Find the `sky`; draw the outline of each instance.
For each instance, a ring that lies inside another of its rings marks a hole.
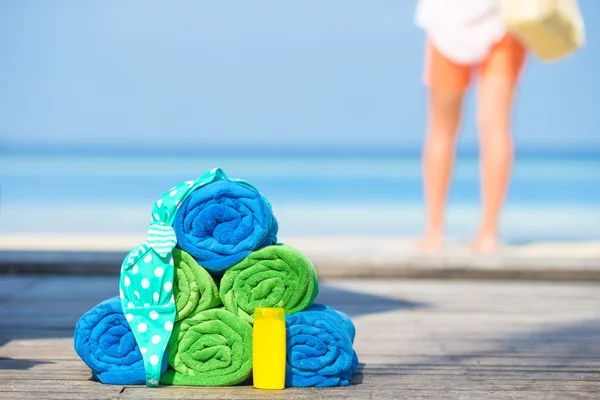
[[[81,148],[118,150],[241,149],[415,149],[422,143],[425,124],[426,92],[421,82],[424,35],[413,23],[415,0],[267,0],[241,1],[3,0],[0,9],[0,150]],[[518,148],[536,150],[600,149],[597,115],[600,103],[600,1],[579,0],[586,22],[587,45],[574,55],[557,63],[542,63],[531,56],[519,92],[515,116],[515,135]],[[471,92],[460,147],[473,149],[477,144],[474,120],[474,100]]]

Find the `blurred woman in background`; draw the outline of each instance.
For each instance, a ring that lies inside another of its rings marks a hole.
[[[429,91],[427,135],[423,153],[424,184],[427,218],[425,233],[419,244],[421,248],[429,250],[441,250],[444,243],[444,216],[449,184],[455,159],[455,144],[461,120],[464,95],[474,76],[478,81],[477,104],[477,123],[480,146],[481,193],[483,209],[478,233],[471,245],[471,250],[479,252],[491,252],[497,247],[499,218],[509,183],[513,154],[513,145],[511,135],[511,120],[515,91],[526,56],[526,49],[517,39],[507,33],[500,14],[500,0],[419,0],[416,15],[416,24],[426,32],[426,59],[423,79]]]

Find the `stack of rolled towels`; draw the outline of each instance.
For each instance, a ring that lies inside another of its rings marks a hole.
[[[287,345],[286,387],[324,387],[349,385],[359,361],[353,347],[355,328],[347,314],[314,302],[320,289],[314,265],[302,252],[291,246],[277,242],[278,225],[270,204],[257,189],[243,181],[217,180],[194,190],[179,204],[172,225],[177,238],[177,245],[172,251],[174,272],[173,297],[176,308],[175,323],[164,355],[160,383],[170,385],[209,386],[226,386],[239,384],[248,380],[252,373],[252,330],[254,309],[258,307],[281,307],[285,310]],[[77,353],[101,383],[127,385],[144,384],[146,379],[142,351],[135,339],[118,296],[102,302],[82,316],[75,329],[74,344]]]

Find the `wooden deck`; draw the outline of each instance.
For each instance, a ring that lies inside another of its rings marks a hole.
[[[251,386],[226,388],[163,387],[159,388],[108,386],[90,380],[90,372],[72,350],[72,335],[75,322],[86,310],[118,291],[116,276],[62,277],[20,277],[0,276],[0,399],[144,398],[249,399],[540,399],[600,399],[600,285],[580,283],[426,281],[378,280],[339,280],[323,282],[320,301],[347,312],[355,322],[357,330],[356,348],[362,363],[351,387],[331,389],[289,389],[273,392],[255,390]]]

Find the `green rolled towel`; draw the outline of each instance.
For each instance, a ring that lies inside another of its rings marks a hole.
[[[253,323],[253,316],[255,307],[283,307],[286,316],[305,309],[311,305],[318,293],[318,281],[315,269],[311,261],[297,249],[285,244],[277,244],[252,252],[249,256],[226,271],[220,282],[220,296],[225,308],[249,323]]]
[[[173,330],[168,349],[168,362],[172,369],[168,369],[161,377],[161,383],[166,384],[192,386],[227,386],[241,383],[250,377],[252,366],[252,326],[223,308],[202,311],[183,319],[175,324]]]
[[[192,256],[179,248],[175,248],[172,252],[174,261],[174,293],[176,308],[176,312],[175,321],[179,321],[189,315],[221,305],[217,286],[210,274],[194,260]]]

